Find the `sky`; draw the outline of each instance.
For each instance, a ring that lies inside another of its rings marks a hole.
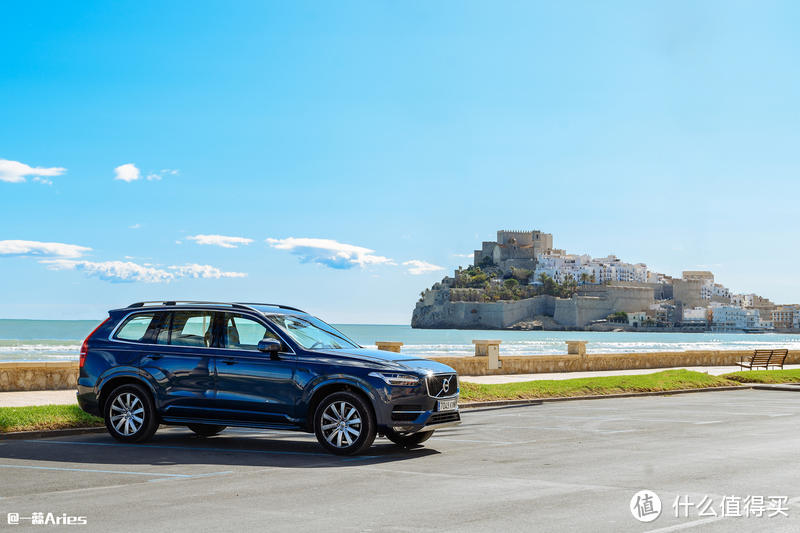
[[[614,255],[673,276],[685,269],[708,269],[735,292],[755,292],[780,303],[800,302],[798,227],[800,83],[800,6],[794,2],[380,2],[4,2],[0,19],[0,318],[101,319],[107,310],[141,300],[176,299],[277,302],[297,306],[334,323],[408,324],[419,293],[460,265],[469,265],[472,251],[504,229],[552,232],[556,248],[597,256]]]

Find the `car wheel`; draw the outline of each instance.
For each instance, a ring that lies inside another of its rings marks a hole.
[[[315,433],[320,444],[328,451],[340,455],[352,455],[357,454],[369,448],[372,444],[376,435],[376,423],[372,409],[362,397],[356,394],[348,392],[338,392],[325,397],[316,409],[314,417],[314,425]]]
[[[385,435],[389,440],[398,445],[405,448],[412,448],[417,446],[428,440],[432,436],[434,432],[433,430],[420,432],[409,434],[400,433],[390,429],[385,431]]]
[[[149,393],[144,387],[136,384],[128,384],[120,386],[113,390],[105,403],[104,410],[105,424],[110,434],[118,440],[125,442],[142,442],[151,438],[158,428],[158,421],[153,402]]]
[[[196,434],[203,437],[210,437],[218,434],[224,430],[228,426],[221,425],[199,424],[190,424],[186,426]]]

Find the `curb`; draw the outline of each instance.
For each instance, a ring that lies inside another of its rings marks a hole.
[[[800,383],[785,383],[783,384],[755,384],[750,388],[761,390],[770,390],[789,391],[796,392],[800,391]]]
[[[95,427],[71,428],[55,430],[48,430],[26,431],[16,432],[0,433],[0,440],[10,439],[41,438],[46,438],[63,436],[78,435],[82,434],[106,432],[107,430],[105,426]]]
[[[463,403],[458,406],[461,409],[501,408],[506,407],[532,405],[539,405],[545,402],[557,402],[581,400],[595,400],[617,398],[624,398],[654,396],[665,396],[677,394],[705,392],[740,390],[745,390],[761,387],[750,385],[743,385],[739,386],[728,386],[690,389],[681,389],[665,391],[655,391],[632,393],[626,393],[603,395],[594,395],[544,398],[534,399],[506,400],[478,402]],[[779,390],[788,390],[799,391],[800,387],[790,388],[778,389]],[[766,389],[777,390],[773,387],[762,387]]]

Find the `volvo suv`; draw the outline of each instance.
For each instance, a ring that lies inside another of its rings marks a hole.
[[[123,442],[142,442],[152,437],[160,425],[184,425],[200,436],[214,436],[229,426],[296,430],[314,433],[322,447],[335,454],[352,455],[368,449],[379,434],[401,446],[413,447],[429,439],[435,430],[460,423],[458,377],[453,369],[436,361],[390,352],[365,349],[322,320],[296,308],[273,304],[190,302],[137,302],[125,308],[109,311],[109,316],[81,345],[77,397],[83,411],[102,417],[111,436]]]

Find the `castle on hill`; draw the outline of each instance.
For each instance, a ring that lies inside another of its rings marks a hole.
[[[473,265],[466,269],[461,268],[423,292],[413,311],[411,325],[418,328],[505,329],[528,323],[549,324],[553,329],[622,326],[678,329],[684,331],[764,331],[777,326],[782,329],[800,329],[800,306],[777,306],[767,299],[754,294],[735,294],[714,280],[714,274],[706,271],[684,271],[680,279],[650,271],[645,263],[627,263],[613,255],[597,259],[585,254],[569,254],[564,250],[554,248],[554,235],[537,230],[525,231],[499,230],[496,241],[485,241],[473,255]]]

